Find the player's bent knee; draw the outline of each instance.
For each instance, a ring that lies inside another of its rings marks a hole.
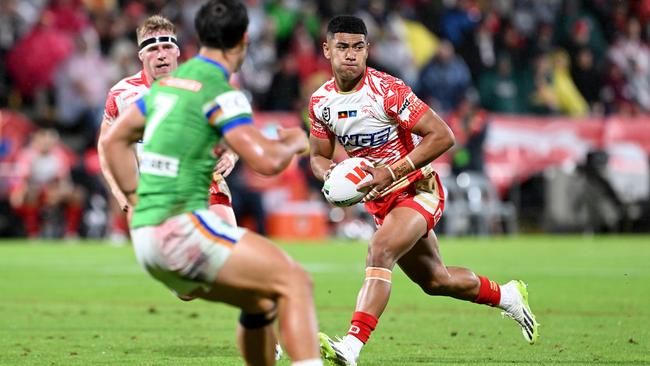
[[[380,243],[373,243],[369,248],[367,262],[368,265],[376,267],[392,268],[397,260],[397,254],[392,248],[387,245],[383,245]]]
[[[240,314],[239,323],[245,328],[250,330],[262,328],[272,323],[275,319],[277,314],[275,310],[263,313],[249,313],[242,311]]]

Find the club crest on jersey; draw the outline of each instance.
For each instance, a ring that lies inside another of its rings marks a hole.
[[[338,119],[345,119],[349,117],[352,118],[357,116],[357,110],[350,110],[348,111],[339,111],[338,114]]]
[[[322,113],[324,121],[327,122],[329,122],[330,118],[330,109],[329,107],[325,107],[323,110],[323,113]]]

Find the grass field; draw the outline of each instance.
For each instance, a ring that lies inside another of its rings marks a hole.
[[[512,238],[476,239],[442,239],[442,252],[447,264],[467,266],[500,282],[519,277],[529,283],[531,307],[542,324],[540,343],[529,347],[513,321],[501,318],[496,309],[453,300],[426,296],[400,272],[396,271],[391,301],[360,360],[360,365],[650,365],[650,236],[618,236],[590,238],[557,236],[522,237]],[[118,248],[91,242],[71,245],[57,242],[39,243],[0,240],[0,365],[242,365],[233,337],[238,311],[223,305],[197,301],[189,303],[180,302],[139,268],[130,247]],[[365,245],[357,243],[331,243],[331,245],[293,244],[283,247],[311,272],[316,286],[316,301],[321,329],[331,335],[342,334],[347,330],[357,291],[363,277]],[[285,358],[279,365],[290,365]]]

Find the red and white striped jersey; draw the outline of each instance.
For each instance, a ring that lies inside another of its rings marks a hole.
[[[429,108],[424,102],[420,100],[402,80],[387,74],[368,67],[362,83],[356,90],[345,93],[338,91],[333,78],[321,86],[311,97],[309,108],[312,135],[319,138],[330,138],[335,137],[351,157],[365,157],[377,164],[390,164],[405,156],[418,144],[421,138],[411,132],[411,129]]]
[[[150,87],[150,85],[147,81],[143,71],[141,71],[133,75],[125,78],[114,85],[110,90],[106,101],[104,113],[104,119],[110,124],[131,104],[148,91]]]

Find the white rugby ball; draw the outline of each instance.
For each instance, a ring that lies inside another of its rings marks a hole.
[[[328,202],[339,207],[345,207],[353,205],[361,201],[368,191],[368,188],[358,192],[356,188],[359,184],[371,181],[373,176],[360,168],[364,165],[373,167],[372,162],[364,158],[355,157],[346,159],[335,166],[332,170],[328,178],[324,183],[322,190]]]

